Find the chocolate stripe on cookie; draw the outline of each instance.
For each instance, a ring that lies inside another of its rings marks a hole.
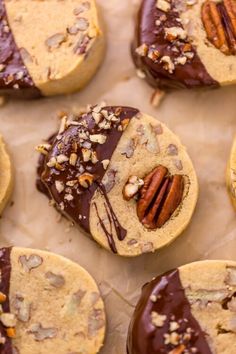
[[[11,248],[2,248],[0,251],[0,265],[1,277],[0,286],[1,304],[3,312],[3,314],[5,313],[9,313],[10,311],[9,293],[10,289],[11,264],[10,261]],[[3,354],[13,354],[12,342],[8,335],[7,334],[6,329],[0,318],[0,335],[1,333],[0,342],[0,353]]]
[[[128,354],[154,354],[169,353],[173,354],[192,353],[210,354],[212,353],[206,340],[205,335],[200,326],[192,314],[190,304],[186,296],[180,279],[178,270],[175,270],[158,277],[144,286],[141,298],[137,306],[130,326],[127,346]]]
[[[37,96],[40,94],[38,89],[35,86],[25,66],[21,57],[20,51],[17,47],[15,42],[8,21],[4,1],[0,0],[0,86],[1,94],[8,94],[18,96],[22,94],[20,89],[24,89],[24,96]]]
[[[195,48],[191,43],[186,32],[182,26],[177,7],[177,2],[173,1],[159,0],[144,0],[140,9],[136,31],[135,40],[132,47],[132,53],[136,66],[144,72],[148,81],[151,85],[163,88],[195,88],[201,86],[218,86],[218,84],[208,73],[205,67],[197,53]]]
[[[58,136],[50,140],[51,145],[45,158],[40,157],[38,172],[43,185],[41,183],[37,183],[40,190],[45,193],[45,186],[59,209],[63,213],[89,233],[90,229],[89,222],[90,208],[91,201],[97,188],[103,194],[109,220],[115,227],[117,239],[122,240],[125,238],[126,232],[119,222],[108,199],[106,187],[101,183],[106,171],[113,153],[125,129],[128,125],[130,120],[139,112],[136,109],[124,107],[101,107],[95,106],[91,111],[78,117],[66,116],[62,119],[62,124]],[[107,237],[111,250],[116,253],[115,243],[112,236],[105,227],[104,231]],[[48,147],[41,146],[41,150]]]

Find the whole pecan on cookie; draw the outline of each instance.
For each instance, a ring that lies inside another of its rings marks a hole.
[[[151,229],[161,228],[166,223],[182,201],[184,186],[184,181],[183,176],[179,175],[171,176],[166,167],[159,165],[144,178],[142,187],[140,188],[138,201],[137,204],[137,214],[140,221],[146,228]],[[127,201],[129,199],[124,196]],[[125,186],[123,191],[125,193]]]
[[[217,48],[222,52],[227,55],[236,55],[236,0],[225,0],[221,2],[216,2],[211,0],[207,0],[202,6],[201,15],[203,24],[205,28],[207,35],[208,40]]]

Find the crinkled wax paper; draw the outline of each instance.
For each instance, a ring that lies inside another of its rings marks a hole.
[[[80,93],[69,96],[23,102],[9,102],[0,109],[0,130],[8,144],[14,164],[15,176],[15,188],[12,198],[12,205],[7,208],[0,222],[0,238],[1,246],[14,245],[45,249],[59,253],[79,263],[93,275],[100,287],[105,302],[108,321],[107,338],[101,354],[122,354],[126,351],[125,346],[128,324],[142,285],[154,276],[171,268],[193,261],[209,258],[236,259],[236,216],[230,203],[225,186],[225,175],[226,165],[232,141],[236,128],[236,87],[230,87],[212,91],[190,92],[183,91],[169,94],[158,108],[153,107],[149,101],[153,90],[145,82],[138,78],[130,57],[130,43],[133,32],[134,17],[139,1],[125,0],[98,0],[105,21],[108,40],[108,49],[106,58],[99,72],[89,85]],[[168,125],[181,139],[187,147],[198,174],[200,186],[200,195],[195,214],[189,227],[179,239],[167,248],[153,254],[147,254],[135,259],[124,259],[105,251],[76,228],[71,228],[69,222],[59,216],[53,208],[48,206],[48,200],[36,190],[35,185],[37,153],[33,150],[36,145],[56,130],[58,123],[57,112],[63,110],[74,110],[89,103],[94,104],[103,100],[112,105],[128,105],[136,107],[156,117]]]

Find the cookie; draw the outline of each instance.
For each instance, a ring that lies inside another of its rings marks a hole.
[[[14,247],[0,249],[0,268],[1,272],[0,293],[0,299],[2,310],[0,317],[0,353],[5,354],[18,354],[47,353],[70,354],[75,353],[96,354],[103,344],[105,329],[105,319],[104,306],[96,284],[89,274],[77,264],[61,256],[44,251]]]
[[[226,176],[226,182],[229,195],[233,205],[236,210],[236,138],[235,136],[231,150],[229,159],[227,167]]]
[[[155,354],[159,353],[180,354],[214,354],[234,354],[236,350],[235,302],[236,286],[236,262],[226,261],[203,261],[186,265],[171,271],[154,279],[143,287],[141,297],[137,305],[130,325],[127,344],[128,354]]]
[[[8,202],[12,192],[13,184],[13,179],[11,163],[10,157],[7,151],[6,146],[1,135],[0,136],[0,215]]]
[[[29,96],[47,96],[70,93],[81,89],[93,77],[103,58],[104,50],[104,37],[98,17],[96,5],[94,0],[67,0],[63,1],[53,0],[37,1],[19,0],[0,0],[0,88],[2,94],[7,94]]]
[[[65,115],[62,119],[60,128],[57,134],[50,138],[47,143],[38,146],[38,151],[42,153],[39,163],[38,172],[38,187],[43,193],[47,194],[58,209],[76,224],[89,234],[103,247],[117,254],[124,256],[135,256],[148,252],[152,252],[172,242],[187,226],[190,221],[196,204],[198,193],[197,178],[191,161],[184,147],[179,140],[166,126],[155,119],[133,108],[125,107],[105,107],[98,105],[89,108],[86,113],[79,115]]]
[[[153,86],[164,89],[181,88],[215,87],[233,84],[236,82],[236,24],[235,20],[236,14],[236,10],[234,0],[225,0],[221,1],[209,0],[143,0],[139,11],[135,36],[132,47],[132,52],[134,61],[142,76]]]

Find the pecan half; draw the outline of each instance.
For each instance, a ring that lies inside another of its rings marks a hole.
[[[203,4],[201,13],[202,21],[206,31],[208,40],[217,48],[222,52],[227,55],[236,55],[236,4],[235,0],[225,0],[221,2],[217,2],[210,0],[208,0]]]
[[[183,176],[179,175],[175,175],[173,176],[169,175],[167,167],[162,166],[158,166],[150,173],[144,178],[144,184],[140,191],[140,198],[137,204],[137,214],[140,221],[146,228],[150,229],[161,228],[169,219],[181,202],[183,196],[184,184]]]

